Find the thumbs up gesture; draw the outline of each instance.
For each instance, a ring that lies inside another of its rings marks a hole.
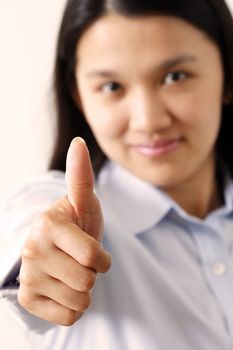
[[[100,243],[103,227],[103,220],[99,202],[93,191],[94,178],[88,150],[84,141],[79,138],[75,138],[70,145],[67,156],[66,179],[68,194],[54,203],[48,210],[40,215],[33,223],[21,251],[22,262],[20,273],[20,286],[18,296],[19,303],[28,311],[34,315],[53,323],[69,326],[81,317],[90,304],[91,298],[91,290],[94,285],[97,274],[106,272],[110,268],[111,259]]]

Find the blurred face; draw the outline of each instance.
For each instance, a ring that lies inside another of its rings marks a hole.
[[[166,188],[177,186],[203,173],[214,172],[214,148],[220,125],[223,88],[223,72],[219,50],[203,33],[187,22],[173,17],[157,16],[128,18],[113,13],[99,19],[84,32],[77,46],[77,57],[76,78],[81,108],[101,148],[108,157],[137,176],[159,187]]]

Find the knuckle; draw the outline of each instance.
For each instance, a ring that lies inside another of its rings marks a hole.
[[[51,226],[53,221],[53,217],[50,211],[48,210],[38,215],[34,222],[35,227],[39,229],[39,231],[46,232]]]
[[[81,286],[80,289],[81,287],[81,292],[87,292],[94,286],[96,279],[96,274],[93,272],[89,272],[87,273],[83,276],[82,277],[80,282]]]
[[[20,284],[22,288],[22,285],[25,289],[26,287],[29,288],[32,286],[32,282],[30,282],[26,276],[24,274],[20,273],[19,278]]]
[[[82,312],[83,312],[89,307],[91,302],[91,298],[89,294],[85,294],[82,299],[82,302],[81,302],[79,311]]]
[[[91,298],[89,294],[90,293],[83,293],[83,294],[78,296],[77,299],[77,301],[75,305],[74,304],[74,308],[77,312],[84,313],[89,306],[91,302]]]
[[[80,182],[77,184],[74,183],[73,186],[74,190],[80,191],[84,190],[83,191],[89,190],[87,189],[92,189],[93,187],[93,182],[91,181],[86,181],[88,180],[81,182]]]
[[[30,288],[34,286],[35,285],[35,281],[33,277],[33,274],[32,274],[26,270],[26,269],[22,267],[20,271],[19,277],[20,283],[20,285],[25,287]]]
[[[89,244],[83,252],[82,256],[81,257],[81,264],[88,267],[92,267],[94,268],[97,261],[98,261],[99,255],[99,246],[98,242],[93,239],[92,242]]]
[[[106,272],[111,268],[112,264],[112,259],[110,255],[108,253],[107,257],[106,264],[105,264],[103,272]]]
[[[31,260],[36,259],[42,255],[43,255],[43,252],[49,243],[50,241],[50,235],[52,224],[52,220],[51,216],[48,211],[46,212],[41,214],[36,218],[34,220],[23,245],[21,249],[21,255],[22,259],[27,260],[27,259]]]
[[[35,241],[31,239],[27,239],[23,245],[21,249],[21,254],[20,254],[23,261],[28,260],[36,259],[37,258],[39,254],[38,247]]]
[[[77,312],[73,310],[69,309],[66,309],[62,316],[62,318],[60,320],[59,324],[63,326],[71,326],[77,321],[78,317]]]
[[[20,287],[18,292],[18,296],[17,296],[19,304],[27,310],[29,311],[33,311],[34,307],[33,308],[34,303],[34,299],[31,294],[25,291],[25,288]]]

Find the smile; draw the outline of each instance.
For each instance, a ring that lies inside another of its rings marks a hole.
[[[160,156],[165,155],[177,149],[181,142],[181,141],[180,137],[179,139],[166,140],[162,140],[154,142],[141,144],[132,145],[132,148],[137,152],[142,155],[147,156],[157,157]]]

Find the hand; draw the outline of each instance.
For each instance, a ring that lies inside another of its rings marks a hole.
[[[57,201],[45,212],[35,220],[21,250],[22,263],[20,273],[20,285],[18,297],[19,303],[32,314],[53,323],[69,326],[80,318],[91,302],[91,290],[95,282],[97,273],[104,273],[110,268],[111,262],[110,256],[102,247],[100,243],[103,227],[103,220],[99,202],[93,191],[94,178],[88,151],[84,141],[76,137],[71,144],[67,156],[66,179],[68,196]]]

